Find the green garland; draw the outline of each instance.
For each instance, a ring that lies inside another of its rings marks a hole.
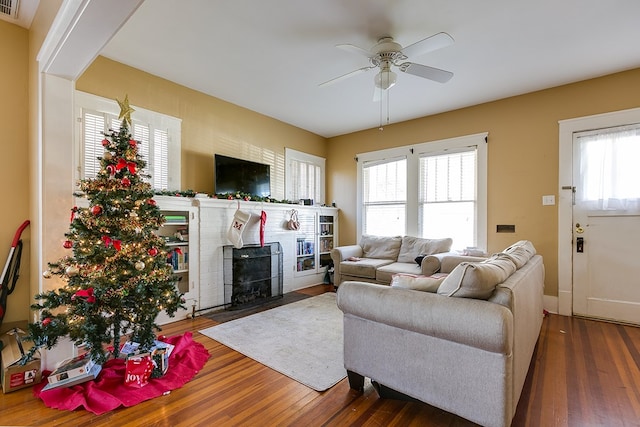
[[[235,193],[221,193],[207,194],[207,196],[214,199],[227,200],[239,200],[271,203],[288,204],[292,204],[294,203],[287,199],[279,200],[267,196],[267,197],[258,196],[253,194],[240,192]],[[163,190],[156,190],[155,195],[171,196],[193,198],[197,193],[192,190],[177,191]]]

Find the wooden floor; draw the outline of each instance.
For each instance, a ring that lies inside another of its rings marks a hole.
[[[215,325],[215,321],[203,316],[166,325],[162,334],[171,335],[192,330],[195,340],[205,345],[211,356],[204,368],[191,382],[167,395],[127,408],[96,416],[83,410],[68,412],[48,408],[27,389],[0,396],[0,425],[65,426],[237,426],[469,426],[474,424],[426,404],[380,399],[368,382],[363,394],[350,390],[346,379],[324,392],[316,392],[198,333],[202,329]],[[553,315],[549,315],[544,321],[538,345],[512,426],[640,426],[640,328]],[[313,295],[327,291],[327,286],[316,286],[302,292]]]

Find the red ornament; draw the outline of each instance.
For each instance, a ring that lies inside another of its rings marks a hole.
[[[130,147],[135,148],[137,145],[137,141],[132,139],[128,141],[130,142],[129,143]]]
[[[122,177],[121,183],[123,186],[128,187],[131,185],[131,182],[129,178],[128,177],[124,177],[123,179]]]
[[[100,215],[101,214],[103,210],[101,206],[99,205],[94,205],[91,209],[91,213],[96,216]]]
[[[105,138],[105,139],[102,140],[102,144],[104,148],[105,147],[109,145],[110,143],[110,141],[109,140]]]
[[[52,319],[48,317],[42,320],[42,326],[46,327],[47,326],[51,323]]]
[[[165,335],[158,335],[157,338],[157,340],[165,342],[164,341],[168,338]]]
[[[153,247],[148,250],[148,254],[153,257],[155,257],[158,253],[159,252],[157,248]]]
[[[68,240],[67,240],[63,243],[63,247],[66,249],[70,249],[74,246],[73,245],[72,241]]]
[[[228,200],[233,200],[233,198],[230,194],[228,197]]]
[[[87,297],[86,301],[89,303],[95,303],[96,299],[94,295],[94,288],[92,287],[85,290],[81,290],[77,291],[74,295],[72,295],[71,299],[74,300],[78,297]]]
[[[152,206],[156,206],[157,202],[153,199],[148,199],[147,201],[147,205],[148,204]]]

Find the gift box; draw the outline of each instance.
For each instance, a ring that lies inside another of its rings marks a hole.
[[[2,365],[1,379],[3,392],[8,393],[20,389],[31,386],[40,382],[42,378],[41,361],[39,357],[35,357],[22,366],[20,362],[25,353],[33,347],[33,343],[29,341],[21,341],[25,334],[23,330],[16,327],[1,335],[2,347],[1,355]]]

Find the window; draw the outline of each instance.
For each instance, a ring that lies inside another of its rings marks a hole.
[[[365,162],[362,173],[363,209],[362,217],[363,223],[363,234],[394,236],[405,234],[405,224],[407,201],[407,158],[402,158],[385,160]]]
[[[637,166],[637,160],[640,156],[640,125],[627,126],[577,133],[575,136],[577,155],[580,159],[580,170],[576,185],[575,203],[585,208],[595,210],[623,210],[636,211],[640,209],[640,170]]]
[[[454,250],[474,246],[486,249],[486,170],[486,133],[468,136],[366,153],[358,155],[358,238],[363,234],[388,235],[410,235],[431,238],[452,237]]]
[[[418,224],[421,236],[437,238],[451,237],[460,247],[475,246],[476,176],[476,150],[474,146],[465,151],[456,153],[425,154],[420,157],[419,206]]]
[[[303,199],[313,199],[315,204],[324,204],[325,184],[325,159],[320,157],[290,149],[285,148],[285,154],[287,167],[286,174],[286,198],[294,202]]]
[[[146,168],[140,172],[151,176],[150,183],[155,190],[180,190],[180,145],[181,123],[179,119],[136,107],[132,117],[131,133],[133,138],[139,142],[139,153],[147,163]],[[80,178],[94,178],[101,167],[98,158],[105,152],[101,142],[104,138],[104,133],[108,133],[110,128],[117,132],[120,128],[122,122],[118,119],[119,109],[117,102],[80,92],[76,92],[76,106],[80,125],[79,133],[80,158],[78,170]]]

